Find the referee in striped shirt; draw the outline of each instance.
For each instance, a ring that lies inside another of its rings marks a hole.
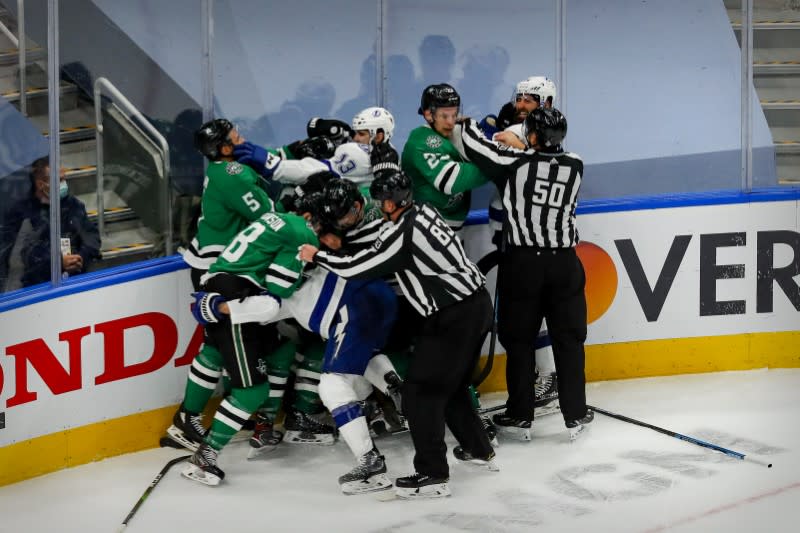
[[[484,338],[492,324],[492,303],[482,273],[467,257],[461,242],[433,208],[412,202],[412,180],[402,172],[394,172],[375,179],[370,188],[371,197],[379,203],[389,222],[372,246],[353,255],[345,256],[318,250],[311,245],[300,248],[300,259],[311,261],[344,278],[374,278],[394,274],[405,296],[423,318],[403,389],[403,412],[408,421],[415,449],[414,466],[417,474],[396,480],[398,491],[414,492],[415,498],[449,495],[449,475],[444,438],[446,423],[462,448],[453,452],[458,456],[488,461],[495,455],[479,418],[473,408],[468,390],[472,372],[477,363]]]
[[[467,118],[453,134],[459,137],[466,157],[497,183],[501,191],[505,218],[504,227],[505,251],[501,257],[498,274],[499,305],[498,314],[499,337],[508,354],[506,377],[509,395],[506,412],[493,416],[496,425],[529,440],[535,400],[534,344],[543,318],[547,320],[558,377],[559,398],[563,417],[573,439],[594,416],[586,409],[584,361],[584,344],[587,333],[587,310],[584,292],[585,274],[575,249],[579,239],[575,213],[584,164],[578,155],[564,151],[561,146],[567,130],[566,118],[555,108],[537,108],[526,117],[524,132],[529,150],[516,150],[485,138],[475,123]]]

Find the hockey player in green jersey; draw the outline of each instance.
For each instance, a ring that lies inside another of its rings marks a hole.
[[[403,150],[401,162],[402,170],[412,178],[415,201],[433,206],[448,226],[459,234],[470,208],[471,200],[471,190],[489,183],[489,179],[482,174],[476,165],[464,159],[451,141],[461,103],[461,97],[451,85],[443,83],[430,85],[423,91],[418,112],[428,124],[412,130]],[[481,419],[492,444],[497,444],[496,429],[488,417],[482,415]],[[477,392],[472,386],[470,391],[475,409],[480,408]]]
[[[201,215],[198,221],[196,236],[183,254],[184,261],[191,266],[191,279],[194,290],[198,290],[201,278],[227,245],[242,229],[265,213],[274,211],[276,206],[261,186],[262,179],[249,167],[234,161],[234,149],[245,141],[231,122],[226,119],[216,119],[203,124],[194,134],[194,145],[208,160],[201,203]],[[212,362],[221,358],[215,347],[206,342],[190,367],[184,400],[173,418],[173,424],[168,428],[162,444],[173,446],[178,445],[194,451],[202,440],[206,430],[202,422],[202,412],[213,393],[221,376],[221,369]],[[294,345],[287,345],[282,349],[294,353]]]
[[[209,161],[204,180],[204,188],[201,204],[201,215],[198,221],[197,234],[183,255],[185,260],[193,269],[200,270],[202,275],[216,259],[225,247],[242,229],[265,213],[275,211],[275,205],[260,184],[261,177],[251,168],[235,161],[233,153],[235,146],[246,142],[231,122],[225,119],[215,119],[203,125],[195,134],[195,146]]]
[[[429,85],[423,92],[418,113],[423,116],[428,124],[412,130],[402,152],[401,166],[403,171],[412,178],[415,201],[430,205],[436,209],[450,228],[457,232],[463,225],[470,207],[471,190],[486,184],[489,180],[481,174],[477,166],[463,159],[451,141],[451,135],[455,126],[461,101],[459,95],[453,87],[447,84]]]
[[[228,318],[219,318],[215,310],[222,302],[241,299],[251,295],[264,293],[274,296],[276,308],[281,299],[289,296],[302,284],[304,263],[298,258],[298,247],[304,243],[318,244],[317,236],[305,218],[293,214],[265,213],[236,235],[201,279],[203,292],[195,293],[196,303],[192,311],[198,321],[205,325],[208,343],[216,347],[219,358],[211,363],[217,368],[224,368],[230,376],[232,388],[222,401],[216,412],[210,430],[182,473],[185,477],[209,485],[218,485],[224,477],[224,473],[217,465],[217,455],[250,417],[269,397],[270,387],[267,375],[271,364],[270,357],[280,344],[277,328],[274,324],[264,325],[257,323],[234,323]],[[300,211],[310,212],[310,201],[301,202]],[[238,304],[246,307],[248,301],[244,300]],[[245,317],[248,313],[244,312],[237,316]]]

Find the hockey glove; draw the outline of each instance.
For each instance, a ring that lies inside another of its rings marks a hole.
[[[496,126],[498,132],[506,129],[506,128],[515,123],[517,112],[515,105],[508,101],[501,109],[496,119]]]
[[[219,310],[219,306],[225,301],[219,293],[211,292],[200,291],[192,293],[195,301],[191,306],[192,313],[197,322],[204,327],[210,324],[219,322],[222,315]]]
[[[309,138],[321,136],[325,136],[331,139],[337,145],[346,142],[352,138],[353,130],[348,124],[342,121],[334,119],[325,119],[318,117],[311,118],[307,125],[307,134]]]
[[[270,178],[280,163],[280,158],[271,154],[264,148],[247,141],[243,143],[235,146],[233,154],[238,162],[249,166],[266,178]]]
[[[319,136],[300,141],[296,141],[292,143],[287,147],[292,154],[298,159],[309,157],[316,159],[327,159],[333,156],[336,146],[331,139],[324,136]]]
[[[375,178],[391,172],[396,172],[400,170],[399,161],[399,156],[396,150],[387,142],[377,144],[373,143],[370,155],[370,159],[372,167],[372,171]]]
[[[499,131],[496,124],[498,118],[494,115],[486,115],[478,124],[478,126],[487,138],[491,139],[493,135]]]

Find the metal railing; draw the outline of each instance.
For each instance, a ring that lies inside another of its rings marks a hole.
[[[121,110],[131,126],[142,132],[151,145],[161,157],[162,166],[161,171],[161,186],[164,218],[163,223],[166,255],[173,254],[172,218],[172,207],[169,182],[170,168],[169,148],[166,139],[154,128],[140,111],[106,78],[100,77],[94,82],[94,105],[95,109],[97,156],[97,219],[98,229],[101,235],[105,235],[104,204],[104,174],[102,96],[105,94],[117,108]]]
[[[26,54],[25,24],[24,5],[24,0],[17,0],[17,20],[18,24],[16,36],[0,21],[0,30],[12,43],[18,49],[19,87],[20,111],[23,116],[27,116],[26,74],[26,66],[27,61]]]

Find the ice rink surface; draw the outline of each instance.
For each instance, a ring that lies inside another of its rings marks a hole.
[[[688,443],[652,430],[597,414],[587,433],[571,444],[560,413],[535,420],[533,441],[525,443],[501,438],[496,460],[500,473],[456,463],[449,449],[451,497],[442,499],[380,502],[374,494],[342,496],[336,479],[351,468],[355,461],[343,441],[329,447],[282,444],[275,452],[255,461],[246,461],[247,442],[232,443],[219,458],[227,479],[214,489],[181,478],[179,463],[164,478],[129,523],[127,532],[260,532],[521,532],[525,531],[626,532],[800,532],[800,369],[717,373],[594,383],[587,385],[587,402],[601,408],[722,446],[775,465],[772,469]],[[164,464],[181,453],[177,450],[155,449],[89,464],[0,488],[0,531],[5,533],[58,532],[114,532]],[[408,434],[377,439],[378,448],[386,456],[391,479],[411,472],[412,450]],[[502,394],[483,397],[484,406],[503,402]],[[455,442],[448,433],[448,445],[451,450]]]

